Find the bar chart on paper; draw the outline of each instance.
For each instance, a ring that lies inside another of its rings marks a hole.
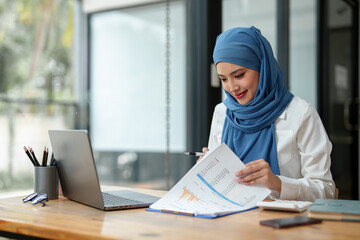
[[[229,148],[224,143],[207,155],[186,174],[166,195],[149,207],[152,209],[164,210],[177,212],[192,213],[195,215],[204,215],[215,216],[231,212],[243,211],[255,207],[257,202],[262,200],[271,192],[263,186],[247,186],[237,183],[235,179],[235,172],[245,167],[245,166]]]
[[[179,198],[178,197],[178,201],[183,200],[187,200],[189,202],[195,202],[199,201],[199,198],[198,198],[186,188],[184,186],[183,188],[183,192]]]

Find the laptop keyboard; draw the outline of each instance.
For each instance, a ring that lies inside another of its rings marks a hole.
[[[139,204],[144,203],[142,202],[131,199],[129,199],[117,196],[104,192],[102,192],[103,199],[106,206],[116,206]]]

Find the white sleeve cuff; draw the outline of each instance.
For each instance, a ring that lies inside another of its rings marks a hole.
[[[298,180],[291,178],[283,176],[277,176],[280,178],[281,182],[281,191],[279,199],[293,200],[298,199],[298,198],[300,194],[300,184]]]

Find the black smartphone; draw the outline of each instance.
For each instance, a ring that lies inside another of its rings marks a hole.
[[[260,221],[260,223],[261,225],[270,226],[274,228],[283,228],[297,226],[313,224],[320,223],[323,221],[321,219],[317,219],[309,218],[306,216],[293,216],[295,217],[284,218],[272,219],[268,220],[264,220]]]

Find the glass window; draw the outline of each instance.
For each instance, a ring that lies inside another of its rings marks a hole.
[[[1,148],[0,155],[0,192],[4,194],[9,191],[33,188],[33,166],[24,152],[23,147],[32,147],[40,159],[43,151],[45,145],[51,151],[47,129],[63,129],[75,127],[77,108],[75,101],[72,57],[73,45],[73,0],[36,1],[20,0],[7,1],[0,0],[0,133],[0,144]]]
[[[248,27],[253,26],[259,29],[266,38],[270,43],[273,49],[274,54],[276,57],[277,47],[276,36],[277,32],[276,25],[276,0],[254,0],[250,1],[246,0],[223,0],[222,11],[223,30],[225,30],[236,27]]]
[[[317,72],[316,68],[317,64],[316,56],[317,50],[317,36],[316,13],[316,1],[310,0],[296,1],[292,0],[290,4],[290,56],[289,54],[290,62],[290,79],[289,83],[291,92],[311,103],[316,107],[317,105]]]
[[[222,17],[223,31],[231,28],[238,27],[248,27],[253,26],[259,29],[261,32],[271,44],[275,58],[277,55],[277,41],[276,6],[276,0],[255,0],[251,1],[245,0],[223,0],[222,11]],[[223,99],[226,96],[223,91]]]
[[[165,4],[161,3],[97,13],[90,15],[90,131],[93,147],[97,154],[97,162],[100,180],[116,181],[120,180],[140,181],[164,177],[164,154],[166,147],[166,128],[165,49],[166,43]],[[170,148],[172,152],[179,153],[185,151],[186,129],[185,89],[186,85],[185,55],[186,51],[185,12],[185,1],[171,2],[170,61],[171,76],[170,83]]]

